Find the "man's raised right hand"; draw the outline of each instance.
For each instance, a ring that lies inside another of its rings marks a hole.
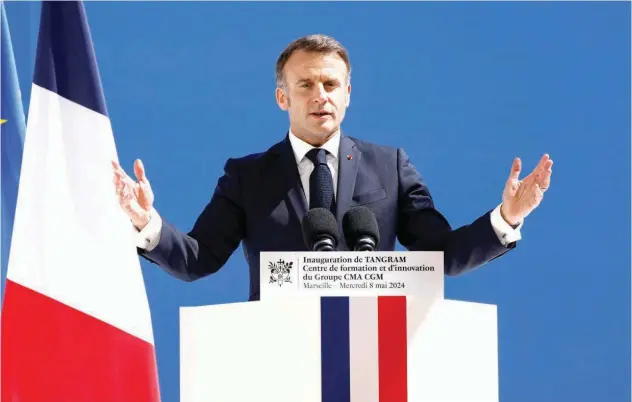
[[[144,167],[141,160],[137,159],[134,164],[134,172],[138,181],[135,181],[127,175],[118,162],[112,161],[114,173],[113,179],[118,199],[121,206],[136,228],[140,231],[148,224],[151,218],[151,212],[154,200],[154,195],[149,182],[145,174]]]

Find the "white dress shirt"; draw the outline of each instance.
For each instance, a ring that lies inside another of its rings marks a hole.
[[[309,144],[295,136],[290,129],[289,138],[294,154],[305,195],[307,203],[309,203],[309,179],[314,167],[313,163],[305,156],[314,146]],[[505,246],[510,243],[521,239],[521,235],[520,230],[523,223],[522,221],[515,229],[502,218],[499,205],[491,212],[491,224],[501,243]],[[150,221],[143,230],[139,232],[137,247],[150,251],[159,243],[162,221],[160,216],[155,209],[152,208]],[[332,174],[334,189],[334,198],[337,194],[338,170],[338,151],[340,143],[340,132],[337,132],[334,136],[327,141],[321,148],[328,150],[327,159],[327,164]]]
[[[314,164],[305,156],[309,151],[315,147],[302,140],[297,137],[290,131],[289,138],[293,150],[307,203],[309,208],[310,193],[309,192],[309,182],[310,176],[314,169]],[[332,174],[334,193],[334,199],[336,199],[337,192],[338,172],[338,151],[340,143],[340,131],[330,138],[327,142],[320,147],[328,151],[327,158],[327,164]]]

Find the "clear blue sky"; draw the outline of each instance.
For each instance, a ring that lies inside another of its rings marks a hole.
[[[155,191],[158,211],[182,230],[188,230],[210,197],[227,158],[263,150],[284,136],[288,119],[274,103],[274,62],[285,44],[299,36],[317,31],[335,36],[349,49],[354,69],[352,99],[343,128],[352,135],[378,143],[404,147],[425,178],[440,209],[455,227],[466,224],[498,204],[513,156],[521,156],[525,171],[530,171],[545,151],[555,160],[552,186],[539,209],[527,218],[519,247],[507,256],[463,277],[447,278],[447,298],[498,304],[499,318],[500,392],[501,402],[630,401],[630,4],[585,2],[439,3],[238,3],[89,2],[87,10],[120,157],[129,172],[134,158],[143,158]],[[240,249],[219,274],[193,283],[182,283],[151,264],[142,264],[152,310],[163,401],[179,401],[178,307],[242,301],[247,298],[247,267]],[[39,17],[39,2],[6,4],[26,107],[28,103]]]

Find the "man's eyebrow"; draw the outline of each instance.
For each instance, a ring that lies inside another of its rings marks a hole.
[[[330,82],[339,83],[340,81],[338,78],[334,77],[322,77],[325,82]],[[304,83],[310,83],[314,81],[310,78],[299,78],[301,79],[297,79],[296,82],[297,84]]]

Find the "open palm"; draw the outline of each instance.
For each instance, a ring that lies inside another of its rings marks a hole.
[[[503,192],[502,200],[501,213],[503,217],[509,224],[513,225],[517,224],[530,214],[541,202],[545,193],[550,186],[553,162],[550,158],[548,154],[543,155],[535,169],[527,176],[523,180],[519,180],[521,168],[521,159],[516,157],[512,165],[511,171]]]
[[[133,224],[140,230],[144,228],[150,220],[152,207],[154,200],[154,195],[150,184],[145,174],[144,167],[141,160],[136,160],[134,164],[134,171],[138,182],[129,177],[122,168],[116,161],[112,161],[112,165],[114,170],[114,182],[120,205],[129,217]]]

